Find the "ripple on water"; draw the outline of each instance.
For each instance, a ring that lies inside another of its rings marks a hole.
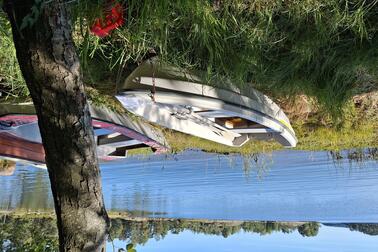
[[[346,159],[335,161],[325,152],[281,151],[255,157],[244,157],[237,155],[221,155],[205,153],[197,151],[188,151],[181,154],[156,156],[145,158],[135,158],[104,164],[102,168],[103,189],[107,208],[114,210],[132,210],[153,213],[165,213],[164,217],[257,220],[293,220],[346,221],[350,222],[359,221],[378,222],[378,197],[374,197],[378,192],[378,170],[377,161],[351,162]],[[34,203],[25,204],[25,195],[30,199],[38,199],[39,204],[52,207],[51,192],[46,193],[49,188],[48,176],[45,170],[34,168],[18,166],[14,176],[0,177],[0,207],[36,207]]]

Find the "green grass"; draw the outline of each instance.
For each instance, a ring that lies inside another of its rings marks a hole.
[[[295,149],[316,151],[323,150],[337,151],[339,150],[359,148],[370,147],[378,147],[378,125],[375,121],[370,121],[365,124],[355,127],[339,129],[322,126],[315,129],[306,128],[302,125],[294,126],[299,141],[298,145]]]
[[[329,0],[288,1],[276,0],[269,1],[229,0],[221,1],[221,6],[214,6],[214,1],[191,0],[151,1],[129,0],[127,4],[127,19],[124,26],[105,39],[99,39],[85,32],[78,44],[85,62],[102,60],[104,67],[116,73],[118,81],[122,74],[147,57],[152,50],[157,53],[162,61],[190,70],[200,70],[206,72],[209,83],[221,76],[231,80],[241,88],[248,88],[252,85],[266,92],[279,96],[299,94],[305,94],[316,98],[321,105],[334,117],[340,116],[342,106],[352,95],[353,91],[368,74],[377,82],[378,42],[378,13],[378,1],[349,0],[351,1]]]
[[[124,80],[128,73],[153,52],[157,54],[162,62],[178,66],[184,69],[205,72],[205,79],[211,85],[216,80],[232,80],[234,84],[245,90],[252,86],[275,98],[290,97],[304,94],[314,99],[323,112],[321,117],[314,118],[312,122],[293,121],[299,140],[297,149],[316,150],[326,150],[377,145],[377,128],[373,118],[359,118],[354,108],[348,109],[348,102],[352,95],[364,93],[366,84],[370,84],[378,91],[378,0],[367,1],[359,0],[308,0],[304,1],[292,0],[285,1],[279,0],[223,0],[219,6],[215,6],[215,1],[191,0],[156,1],[134,0],[127,0],[127,12],[125,25],[103,40],[88,33],[88,27],[96,16],[100,15],[102,1],[83,0],[71,4],[74,15],[74,38],[80,55],[88,95],[95,104],[108,106],[115,110],[120,109],[112,97],[115,92],[116,83]],[[12,42],[10,26],[0,10],[0,87],[7,98],[14,97],[26,99],[28,92],[18,67]],[[246,153],[275,150],[282,147],[272,142],[252,142],[241,148],[231,148],[193,137],[165,131],[174,152],[190,147],[221,153],[235,152]],[[327,119],[327,124],[320,124],[315,121]],[[227,86],[228,81],[222,81],[223,85]],[[359,120],[364,124],[355,124]]]
[[[88,28],[96,16],[101,16],[101,5],[104,1],[93,1],[85,0],[70,3],[74,14],[74,38],[80,54],[86,84],[108,94],[115,92],[115,84],[123,80],[132,69],[154,52],[160,57],[161,61],[189,70],[199,70],[206,73],[205,78],[210,84],[220,79],[232,80],[235,85],[247,89],[253,86],[268,94],[279,97],[303,94],[316,98],[319,104],[336,119],[342,117],[342,105],[363,85],[367,76],[374,82],[378,83],[378,25],[378,0],[367,1],[359,0],[309,0],[305,1],[291,0],[286,1],[278,0],[223,0],[218,7],[214,1],[192,0],[155,1],[137,0],[119,1],[127,4],[126,23],[103,40],[90,34]],[[12,45],[9,24],[5,21],[4,13],[0,12],[0,21],[2,33],[0,47],[0,75],[9,95],[24,96],[27,92],[16,63],[14,49]]]
[[[178,132],[171,131],[165,130],[164,134],[170,146],[173,153],[180,152],[186,149],[199,149],[207,152],[220,153],[226,154],[231,153],[250,154],[258,152],[267,152],[279,149],[281,148],[279,144],[271,141],[250,141],[241,147],[232,147],[220,144],[200,138]]]
[[[16,56],[16,51],[13,42],[10,26],[3,13],[0,10],[0,90],[1,96],[0,98],[7,99],[23,98],[24,99],[30,94],[27,88],[20,70]]]
[[[326,151],[337,151],[347,149],[370,147],[378,147],[378,123],[375,121],[366,121],[365,123],[351,127],[339,129],[327,126],[317,126],[315,127],[304,124],[301,122],[294,123],[293,127],[296,133],[298,140],[298,144],[295,150]],[[186,149],[199,149],[207,152],[222,153],[226,154],[231,153],[238,153],[245,155],[257,153],[270,152],[276,150],[280,150],[284,149],[282,146],[275,142],[271,141],[250,141],[241,147],[240,148],[227,146],[216,143],[196,137],[177,132],[164,130],[164,132],[168,142],[172,148],[172,152],[180,152]]]

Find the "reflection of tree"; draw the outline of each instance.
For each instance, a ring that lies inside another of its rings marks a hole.
[[[259,222],[223,221],[181,220],[182,219],[159,220],[144,219],[139,221],[120,219],[122,218],[115,218],[111,220],[110,238],[130,241],[135,244],[144,244],[150,239],[161,240],[169,233],[178,234],[186,230],[191,231],[196,234],[198,233],[228,237],[241,231],[253,233],[258,233],[262,235],[270,234],[273,232],[282,232],[287,233],[295,231],[299,227],[306,226],[306,224],[300,223]],[[38,217],[34,218],[27,216],[25,217],[4,217],[0,224],[0,250],[10,251],[54,251],[58,245],[58,239],[55,219]],[[45,250],[42,248],[49,248]]]
[[[188,230],[196,234],[204,234],[222,236],[226,238],[241,231],[249,233],[257,233],[261,235],[268,235],[274,232],[290,233],[297,230],[304,237],[316,236],[319,230],[320,224],[315,222],[303,223],[273,222],[214,221],[206,220],[193,220],[171,219],[168,220],[154,219],[130,220],[119,218],[115,218],[111,220],[110,238],[122,240],[136,244],[144,245],[150,239],[160,240],[170,233],[178,234],[186,230]],[[0,251],[56,251],[58,244],[58,239],[57,230],[54,218],[39,217],[33,218],[29,216],[23,217],[0,217]],[[378,224],[344,224],[352,230],[359,231],[371,235],[378,235]]]
[[[305,237],[309,237],[316,236],[318,234],[319,228],[320,227],[319,223],[313,222],[309,222],[311,223],[306,223],[298,227],[298,231],[301,235]]]
[[[365,234],[372,235],[378,235],[378,224],[371,224],[365,223],[367,224],[347,224],[347,225],[351,231],[357,231],[361,232]]]
[[[22,180],[22,184],[20,196],[20,200],[18,203],[18,207],[22,209],[29,209],[38,210],[49,209],[53,208],[52,200],[50,194],[49,196],[49,191],[46,187],[46,174],[44,170],[39,170],[34,173],[33,180],[23,174]]]
[[[33,251],[37,252],[42,251],[49,252],[58,250],[58,240],[56,224],[56,220],[52,218],[15,218],[2,216],[0,219],[0,251]]]
[[[112,219],[111,238],[118,238],[122,240],[129,240],[133,243],[138,244],[145,244],[149,239],[153,238],[157,240],[163,239],[168,233],[178,234],[184,230],[188,230],[197,233],[222,236],[226,238],[241,231],[253,233],[258,233],[262,235],[270,234],[274,232],[278,232],[289,233],[294,231],[298,228],[304,226],[305,232],[307,234],[315,234],[315,233],[310,231],[316,229],[316,233],[320,225],[316,223],[308,225],[301,223],[291,223],[269,222],[251,222],[229,221],[210,221],[188,220],[183,220],[179,219],[173,220],[152,220],[134,221],[118,219]]]

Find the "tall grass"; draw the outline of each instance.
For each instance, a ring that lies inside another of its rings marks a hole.
[[[278,96],[300,94],[306,94],[316,98],[329,113],[336,116],[342,114],[342,106],[352,94],[352,90],[361,82],[361,73],[378,78],[377,64],[378,60],[378,0],[235,0],[170,0],[132,0],[122,1],[126,7],[126,21],[124,26],[113,32],[111,36],[101,39],[91,35],[88,28],[95,18],[102,15],[101,7],[106,0],[81,0],[68,2],[73,9],[75,30],[74,36],[81,56],[87,82],[94,82],[106,84],[106,91],[111,89],[107,86],[113,82],[120,81],[138,64],[153,53],[157,53],[162,61],[190,70],[200,70],[205,72],[210,83],[222,76],[232,80],[239,87],[247,89],[252,86],[270,94]],[[18,70],[10,37],[10,29],[4,17],[0,17],[1,27],[0,74],[7,91],[11,95],[26,95],[27,91]]]
[[[109,69],[121,68],[142,61],[151,50],[155,51],[163,61],[185,68],[206,71],[210,80],[220,76],[225,76],[244,89],[252,85],[270,93],[278,95],[289,95],[301,93],[316,97],[321,104],[333,115],[340,115],[342,106],[349,97],[358,80],[361,70],[377,76],[378,40],[377,36],[378,10],[377,0],[370,1],[356,0],[270,0],[224,0],[220,1],[182,0],[163,1],[127,0],[127,23],[110,37],[100,40],[89,35],[82,45],[83,51],[90,51],[92,56],[100,55]]]
[[[10,24],[5,17],[5,14],[0,11],[0,88],[1,98],[13,98],[26,97],[29,93],[20,70],[16,56],[16,51],[13,43]]]

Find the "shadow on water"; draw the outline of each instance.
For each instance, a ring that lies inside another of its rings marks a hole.
[[[257,234],[265,236],[277,233],[289,234],[297,232],[303,238],[317,236],[322,228],[329,226],[343,228],[353,231],[357,231],[370,236],[374,236],[378,235],[378,224],[359,224],[355,223],[351,224],[322,224],[315,222],[276,222],[266,221],[254,222],[232,221],[193,220],[181,219],[143,219],[133,220],[121,218],[113,218],[111,221],[110,237],[107,243],[112,244],[113,240],[124,241],[125,244],[131,244],[142,246],[152,239],[156,241],[164,240],[166,236],[183,234],[188,231],[196,235],[202,235],[219,236],[225,238],[233,236],[237,236],[243,233]],[[0,215],[0,251],[57,251],[58,247],[58,238],[55,218],[49,217],[38,217],[26,215],[24,216]]]

